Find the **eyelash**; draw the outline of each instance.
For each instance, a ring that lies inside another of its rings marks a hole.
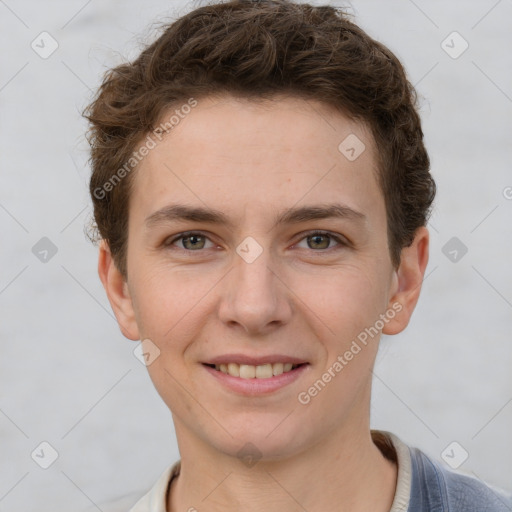
[[[310,250],[316,253],[324,253],[344,247],[348,247],[350,244],[338,236],[326,231],[316,230],[304,233],[300,239],[294,245],[309,237],[318,236],[326,236],[337,242],[340,246],[336,247],[330,247],[326,249],[315,250],[310,248]],[[179,234],[170,240],[166,240],[163,245],[166,247],[171,247],[176,242],[184,238],[197,235],[205,238],[211,241],[207,235],[199,231],[187,231]],[[180,247],[179,250],[189,253],[202,252],[207,249],[190,250]]]

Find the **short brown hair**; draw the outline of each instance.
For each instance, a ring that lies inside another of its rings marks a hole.
[[[427,222],[437,187],[429,171],[430,164],[417,111],[417,95],[397,57],[386,47],[370,37],[339,7],[299,4],[286,0],[233,1],[203,5],[164,27],[163,34],[143,51],[137,59],[108,71],[94,100],[83,113],[91,124],[89,135],[92,171],[90,191],[94,207],[92,238],[106,240],[119,270],[126,276],[126,255],[129,201],[133,174],[122,173],[122,179],[112,185],[112,178],[132,156],[135,148],[153,128],[166,110],[187,100],[225,93],[249,99],[271,99],[279,94],[320,101],[351,118],[362,121],[370,128],[378,149],[378,179],[386,204],[389,248],[393,266],[398,267],[402,248],[410,245],[418,228]]]

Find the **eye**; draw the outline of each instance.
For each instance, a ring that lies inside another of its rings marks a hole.
[[[209,248],[205,246],[207,240],[209,241],[208,237],[203,234],[199,232],[186,232],[178,235],[172,239],[164,241],[164,245],[168,247],[175,244],[176,242],[181,241],[181,247],[178,248],[191,252],[207,248]],[[214,244],[210,241],[213,247]]]
[[[163,245],[166,247],[175,246],[179,241],[180,245],[176,248],[189,252],[196,252],[216,246],[206,235],[200,232],[195,232],[194,231],[181,233],[165,241]],[[321,252],[337,248],[331,247],[333,239],[337,243],[338,247],[348,246],[348,243],[342,238],[328,232],[322,231],[313,231],[305,234],[298,244],[294,245],[299,247],[303,240],[306,240],[307,246],[301,248],[313,249],[317,252]],[[207,241],[211,244],[208,248]]]
[[[328,232],[320,231],[314,231],[306,234],[301,240],[306,240],[309,249],[313,249],[326,250],[330,248],[331,242],[334,239],[338,244],[338,246],[346,246],[348,245],[343,239]]]

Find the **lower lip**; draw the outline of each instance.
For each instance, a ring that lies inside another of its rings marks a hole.
[[[309,364],[304,364],[292,370],[273,377],[262,379],[255,378],[245,379],[239,377],[235,377],[205,365],[202,366],[215,378],[226,387],[231,390],[240,394],[247,395],[260,395],[274,392],[290,384],[299,378],[308,368]]]

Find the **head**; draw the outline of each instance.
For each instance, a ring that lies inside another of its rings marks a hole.
[[[428,233],[425,227],[435,192],[416,104],[416,95],[398,59],[385,47],[368,36],[338,8],[280,1],[260,2],[235,1],[201,7],[166,27],[161,36],[133,62],[110,70],[86,114],[91,123],[92,195],[97,239],[101,239],[99,272],[123,334],[130,339],[149,339],[160,355],[147,367],[157,389],[173,413],[177,431],[227,454],[234,454],[249,440],[268,457],[291,456],[336,429],[355,432],[368,417],[371,375],[381,333],[394,334],[405,329],[417,301],[428,256]],[[213,365],[260,357],[294,359],[302,365],[293,381],[276,391],[246,395],[219,384]]]

